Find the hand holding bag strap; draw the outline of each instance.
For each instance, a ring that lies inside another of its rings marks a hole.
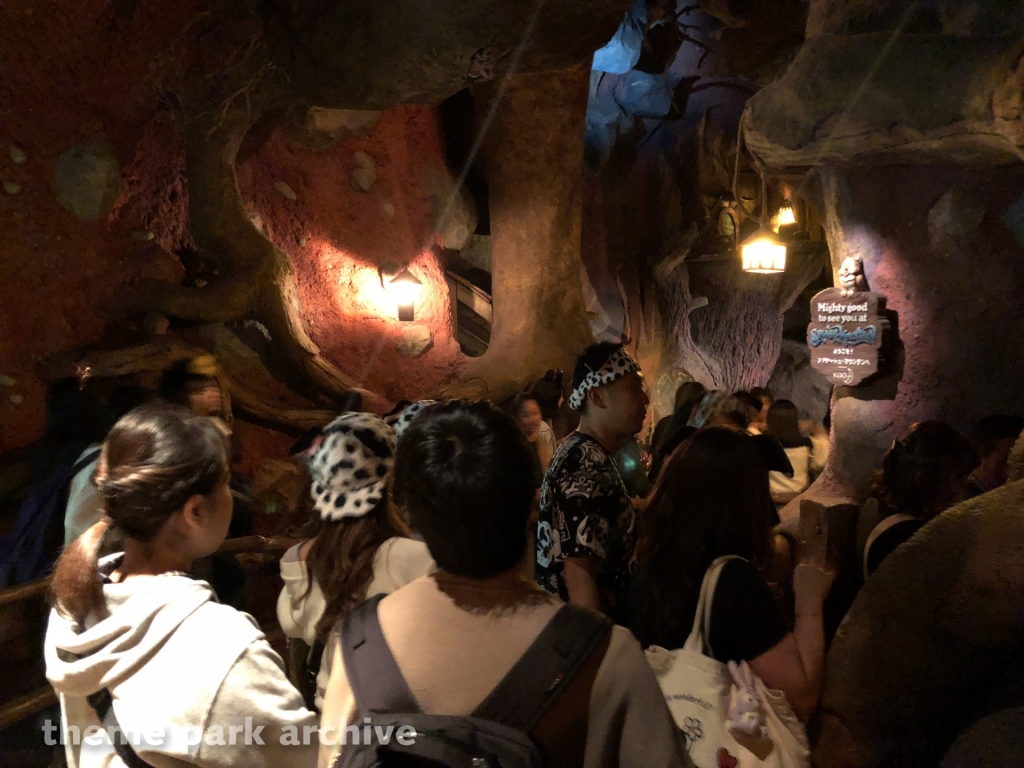
[[[339,622],[340,641],[347,678],[355,699],[361,718],[374,713],[419,713],[420,709],[403,676],[384,638],[379,621],[378,606],[385,595],[379,594],[359,605]]]
[[[711,616],[714,595],[718,580],[723,567],[729,560],[742,559],[737,556],[724,556],[715,560],[708,569],[704,577],[694,618],[694,623],[690,634],[684,645],[684,650],[711,657],[711,651],[709,644]]]

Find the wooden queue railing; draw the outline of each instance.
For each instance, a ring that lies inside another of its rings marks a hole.
[[[267,563],[277,560],[284,551],[303,540],[282,536],[248,536],[226,540],[217,552],[237,555],[242,564],[247,566]],[[48,685],[0,705],[0,730],[55,705],[58,701],[57,693]],[[42,597],[49,591],[50,576],[40,580],[0,591],[0,606]],[[268,638],[275,638],[281,631],[269,627],[266,632]]]

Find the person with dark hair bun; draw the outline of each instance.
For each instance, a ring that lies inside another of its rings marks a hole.
[[[462,718],[471,716],[500,689],[496,708],[518,713],[532,697],[527,683],[515,686],[516,699],[508,695],[507,676],[525,682],[531,669],[519,665],[526,653],[549,647],[566,617],[584,618],[587,625],[600,627],[602,640],[596,643],[568,684],[575,695],[556,695],[543,721],[550,726],[533,732],[549,765],[587,768],[660,766],[678,768],[690,765],[658,683],[638,643],[624,627],[612,627],[607,620],[588,610],[564,604],[526,576],[528,522],[540,476],[536,455],[510,416],[487,403],[453,402],[424,405],[408,422],[398,442],[394,483],[395,497],[423,537],[439,569],[358,610],[373,609],[379,630],[367,631],[355,647],[339,643],[334,653],[320,727],[345,729],[364,722],[350,674],[363,690],[396,690],[395,674],[385,674],[379,662],[386,651],[420,713]],[[345,745],[324,745],[319,765],[344,765]],[[562,636],[553,646],[559,655],[570,654],[575,637]],[[359,666],[359,649],[372,648],[366,666]],[[396,715],[408,710],[382,710]]]
[[[151,765],[247,766],[314,765],[317,747],[282,745],[283,728],[313,726],[316,720],[285,676],[281,660],[250,616],[218,603],[210,585],[186,575],[193,562],[218,550],[227,533],[233,508],[225,437],[212,421],[178,407],[146,405],[136,409],[117,422],[104,442],[94,481],[104,500],[106,516],[69,545],[57,563],[52,581],[52,605],[44,647],[47,678],[59,695],[69,766],[137,765],[140,760]],[[230,730],[245,728],[247,717],[262,727],[263,746],[225,737]],[[112,722],[135,739],[126,745],[120,737],[74,738]],[[115,530],[124,538],[123,550],[100,560],[98,553],[107,534]],[[112,748],[120,760],[109,758]]]
[[[635,540],[635,510],[613,456],[642,429],[649,402],[640,367],[620,344],[604,342],[589,346],[579,358],[574,371],[569,406],[581,413],[580,426],[559,445],[543,484],[537,533],[536,575],[539,585],[564,599],[601,611],[617,622],[624,622],[630,583],[629,566]]]
[[[924,524],[966,497],[969,489],[969,475],[979,464],[978,455],[967,439],[951,426],[939,421],[924,421],[916,424],[885,453],[882,469],[876,476],[870,499],[862,510],[858,524],[859,539],[865,578],[871,575],[891,552],[914,535]]]

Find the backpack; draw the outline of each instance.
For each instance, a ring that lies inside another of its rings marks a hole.
[[[512,669],[469,717],[426,714],[420,710],[383,636],[376,611],[383,595],[377,595],[355,609],[341,621],[340,638],[345,667],[360,716],[359,733],[370,735],[369,744],[360,739],[346,739],[331,768],[446,767],[454,768],[540,768],[549,765],[571,768],[582,765],[586,740],[587,714],[592,686],[610,639],[611,622],[602,615],[568,603],[559,610]],[[338,738],[350,736],[350,731],[339,730]]]
[[[57,468],[46,480],[34,486],[20,508],[14,529],[9,535],[0,541],[0,587],[27,583],[43,577],[50,571],[56,560],[63,542],[64,523],[70,483],[75,476],[97,458],[100,448],[88,451],[74,466]]]

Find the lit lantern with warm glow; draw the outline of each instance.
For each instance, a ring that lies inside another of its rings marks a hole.
[[[742,244],[741,251],[743,270],[747,272],[766,274],[780,273],[785,272],[787,248],[781,241],[776,234],[768,230],[761,230]]]
[[[410,321],[415,319],[414,307],[422,289],[422,282],[406,268],[399,272],[395,277],[388,281],[387,286],[388,291],[396,301],[398,305],[398,319],[402,321]]]
[[[779,209],[775,217],[775,223],[774,230],[778,233],[782,227],[788,225],[793,225],[797,223],[795,212],[792,207],[787,206]]]

